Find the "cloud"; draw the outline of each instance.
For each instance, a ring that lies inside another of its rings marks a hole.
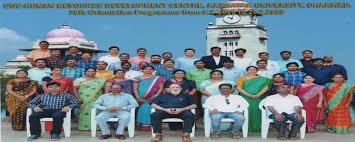
[[[0,27],[0,49],[1,53],[0,60],[0,65],[3,64],[8,60],[14,59],[18,54],[28,54],[18,50],[18,49],[25,48],[31,48],[32,46],[32,42],[29,38],[24,35],[22,35],[14,30],[10,29],[6,27]]]

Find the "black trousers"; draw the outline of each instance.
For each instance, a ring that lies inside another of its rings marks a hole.
[[[284,137],[287,130],[287,126],[286,122],[289,120],[292,121],[290,133],[289,131],[289,137],[296,137],[298,131],[305,121],[303,120],[297,120],[295,116],[295,113],[289,114],[284,113],[285,119],[281,121],[276,120],[274,114],[270,115],[269,118],[274,119],[274,123],[278,133],[278,137]]]
[[[157,111],[151,114],[151,124],[153,128],[153,132],[156,133],[162,133],[162,120],[168,118],[179,118],[183,120],[184,126],[183,124],[183,129],[184,133],[190,133],[192,132],[192,128],[194,124],[194,115],[190,110],[181,112],[181,113],[176,115],[170,114],[167,113],[163,111],[157,110]]]
[[[66,113],[65,112],[61,112],[61,110],[43,110],[43,112],[34,112],[29,116],[30,130],[31,135],[40,135],[41,133],[41,128],[40,119],[43,118],[53,118],[53,128],[51,132],[49,133],[54,134],[58,134],[58,136],[61,132],[61,128],[63,124],[64,119],[66,115]]]

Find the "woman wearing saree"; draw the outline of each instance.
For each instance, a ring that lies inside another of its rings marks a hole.
[[[233,85],[234,83],[235,82],[224,80],[223,79],[223,72],[219,70],[214,70],[210,72],[210,79],[208,80],[203,81],[200,85],[200,91],[202,94],[201,101],[202,107],[203,105],[209,96],[218,95],[222,94],[221,93],[219,89],[219,85],[221,84],[225,84],[225,83]],[[223,123],[223,122],[220,124],[221,130],[226,130],[231,127],[231,123]],[[206,113],[210,113],[208,112],[203,112]]]
[[[91,128],[91,111],[93,102],[101,95],[105,85],[106,79],[101,78],[97,78],[95,77],[96,71],[96,69],[90,67],[85,70],[85,77],[79,78],[76,79],[73,84],[74,89],[73,90],[74,95],[76,96],[79,102],[80,104],[81,102],[80,108],[80,112],[78,129],[81,130],[90,130]]]
[[[28,98],[36,94],[37,90],[37,82],[32,80],[28,80],[28,73],[24,70],[20,70],[16,72],[16,79],[9,80],[7,83],[6,89],[8,94],[6,98],[6,101],[11,120],[12,129],[15,130],[20,130],[18,131],[26,130],[26,112],[27,108]]]
[[[108,93],[112,91],[110,89],[112,85],[117,84],[121,86],[121,91],[125,93],[132,94],[133,96],[133,80],[129,80],[125,78],[125,74],[124,70],[120,69],[118,69],[114,71],[114,73],[115,77],[111,79],[106,81],[105,93]]]
[[[352,93],[352,89],[355,87],[345,83],[344,78],[342,74],[337,73],[332,76],[333,83],[328,83],[325,85],[324,98],[326,109],[327,116],[326,127],[329,132],[333,133],[342,134],[346,134],[351,125],[350,109],[350,105],[353,97]]]
[[[147,65],[149,66],[145,66],[141,69],[143,70],[143,75],[136,78],[135,78],[133,86],[133,90],[136,100],[139,102],[140,106],[138,109],[137,116],[137,121],[136,119],[138,129],[143,130],[150,131],[151,129],[151,124],[150,120],[151,108],[149,102],[155,98],[163,92],[163,88],[164,78],[159,76],[155,76],[153,75],[154,69],[154,67]]]
[[[257,74],[258,68],[254,66],[250,66],[246,69],[247,73],[245,76],[240,77],[237,81],[237,90],[239,91],[240,95],[244,97],[247,101],[249,104],[249,109],[248,107],[249,113],[249,132],[260,132],[261,128],[261,113],[258,107],[261,100],[264,98],[269,86],[271,82],[271,79],[263,77],[258,76]]]
[[[219,85],[222,84],[228,83],[229,84],[234,84],[234,82],[230,81],[223,80],[223,72],[219,70],[214,70],[210,72],[210,79],[208,80],[203,81],[200,85],[200,92],[201,92],[203,96],[201,98],[201,103],[204,104],[208,97],[211,96],[215,95],[219,95],[221,94],[219,90]]]
[[[67,93],[72,94],[73,84],[73,80],[71,78],[65,77],[61,75],[62,69],[63,68],[58,66],[56,67],[51,67],[52,75],[50,76],[44,77],[42,80],[42,87],[44,91],[44,92],[48,92],[47,86],[47,83],[52,82],[56,82],[60,84],[60,92],[63,92]]]
[[[324,111],[322,108],[323,104],[323,92],[322,92],[324,87],[321,86],[313,83],[316,79],[314,77],[310,75],[306,75],[303,79],[304,83],[300,84],[296,87],[296,93],[295,93],[300,99],[303,104],[303,109],[307,110],[306,111],[306,132],[308,133],[312,133],[316,131],[316,128],[317,120],[321,120],[325,119],[323,115]]]
[[[291,85],[285,81],[284,78],[285,78],[284,74],[280,73],[278,73],[273,75],[273,79],[271,84],[267,93],[267,96],[273,95],[278,93],[277,91],[277,87],[283,85]],[[290,86],[290,93],[293,94],[294,94],[294,87],[292,86]]]

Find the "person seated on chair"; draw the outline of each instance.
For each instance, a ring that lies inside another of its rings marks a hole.
[[[153,128],[153,132],[157,135],[156,136],[152,141],[158,141],[162,140],[162,120],[168,118],[179,118],[183,120],[183,132],[182,139],[183,137],[183,142],[189,142],[191,141],[190,136],[191,131],[192,133],[192,128],[194,125],[194,115],[191,110],[196,108],[197,107],[194,101],[192,96],[183,92],[181,92],[182,88],[179,84],[171,84],[169,87],[170,92],[169,93],[165,93],[160,95],[152,101],[152,108],[156,109],[156,111],[155,112],[151,114],[151,124]]]
[[[211,139],[215,139],[220,137],[221,128],[220,130],[221,119],[225,118],[229,118],[234,120],[234,123],[232,127],[232,138],[235,139],[239,139],[240,137],[239,131],[240,131],[245,120],[244,116],[243,115],[243,111],[248,108],[249,105],[247,101],[242,97],[241,96],[232,94],[233,90],[233,88],[231,84],[222,84],[218,86],[221,93],[221,95],[216,95],[208,97],[204,106],[206,108],[210,111],[204,113],[210,113],[211,120],[213,133]]]
[[[305,122],[303,117],[302,114],[302,107],[303,107],[302,103],[298,97],[293,95],[289,95],[290,87],[287,85],[281,85],[277,87],[278,94],[272,95],[266,98],[264,106],[270,111],[268,117],[269,115],[269,118],[274,120],[274,123],[278,133],[277,139],[284,140],[286,139],[285,134],[286,130],[286,124],[287,120],[292,121],[291,128],[291,129],[288,136],[290,139],[296,139],[297,132],[303,124]]]
[[[64,92],[60,92],[60,84],[56,82],[47,83],[48,92],[37,96],[29,102],[28,106],[33,109],[34,112],[29,116],[30,130],[31,136],[27,140],[32,141],[38,139],[41,135],[41,129],[40,118],[53,118],[53,128],[50,133],[51,133],[51,140],[59,140],[60,138],[61,128],[64,121],[63,119],[66,117],[66,112],[69,112],[73,108],[78,106],[78,102],[74,96]]]
[[[124,134],[123,136],[124,130],[128,125],[130,121],[131,114],[130,112],[132,108],[134,108],[138,107],[138,104],[134,97],[130,94],[125,93],[121,92],[121,86],[117,84],[115,84],[111,86],[112,93],[108,93],[100,96],[93,104],[93,107],[102,110],[95,118],[100,128],[101,128],[102,134],[100,137],[102,139],[107,139],[112,136],[107,122],[108,118],[118,118],[118,126],[116,130],[116,138],[121,140],[125,139],[125,138]]]

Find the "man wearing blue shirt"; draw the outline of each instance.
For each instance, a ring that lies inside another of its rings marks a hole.
[[[224,68],[221,68],[217,69],[223,72],[223,80],[226,80],[231,81],[236,83],[236,81],[239,77],[244,75],[245,73],[245,71],[240,69],[235,68],[234,65],[234,61],[230,59],[225,61],[224,60],[223,67]]]
[[[288,71],[287,70],[287,69],[286,65],[291,62],[296,62],[301,70],[302,67],[303,69],[303,65],[300,61],[300,60],[295,59],[291,58],[291,52],[289,51],[284,51],[280,52],[280,54],[282,58],[282,59],[277,61],[278,65],[279,63],[280,68],[280,72]]]
[[[51,139],[54,140],[59,140],[64,117],[66,116],[66,112],[69,112],[72,108],[77,107],[78,107],[78,103],[75,97],[74,96],[67,93],[60,92],[60,84],[56,82],[51,82],[47,84],[47,87],[49,92],[44,94],[39,95],[29,102],[28,106],[33,109],[34,112],[29,116],[30,130],[31,136],[27,140],[32,141],[38,139],[41,135],[41,128],[40,119],[48,117],[53,118],[53,128],[51,131]]]
[[[94,102],[93,107],[98,108],[96,109],[103,110],[95,118],[102,132],[101,139],[106,139],[112,136],[107,122],[109,118],[115,117],[119,119],[118,126],[116,130],[116,135],[115,135],[117,139],[125,139],[125,138],[124,134],[123,136],[124,130],[128,125],[130,121],[130,109],[138,107],[138,103],[137,102],[131,94],[123,93],[121,91],[121,86],[117,84],[115,84],[111,86],[112,93],[108,93],[101,96]]]
[[[194,62],[199,59],[195,57],[194,58],[195,52],[195,50],[191,48],[187,48],[186,50],[185,48],[185,56],[181,57],[179,57],[176,59],[176,63],[175,66],[177,69],[181,69],[187,71],[192,70],[190,69],[195,69]]]

